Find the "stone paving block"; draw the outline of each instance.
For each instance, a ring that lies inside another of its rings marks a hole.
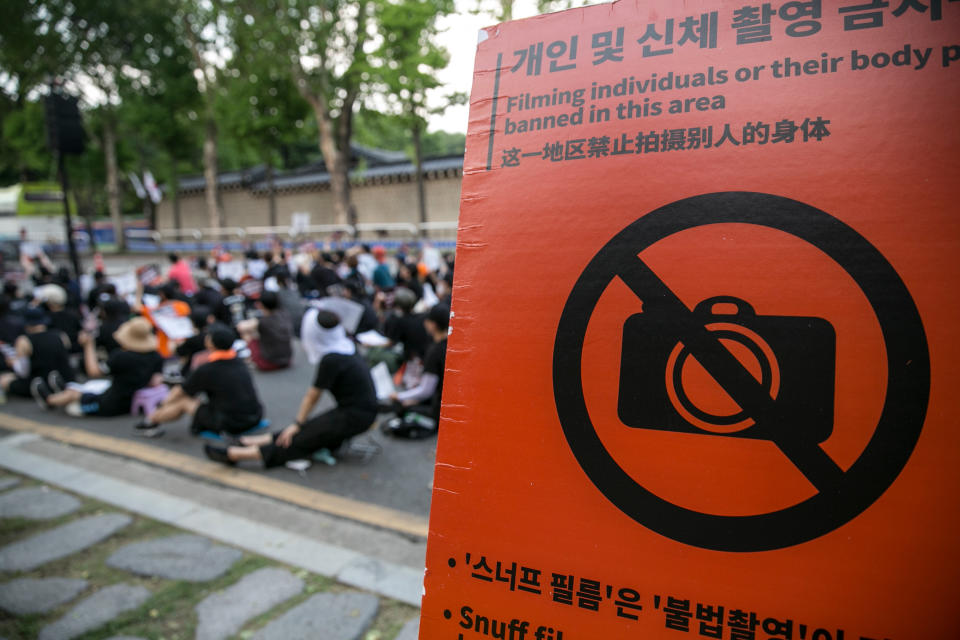
[[[0,571],[25,571],[34,569],[44,564],[73,554],[89,547],[107,538],[120,529],[128,525],[132,520],[129,516],[121,514],[104,514],[79,519],[55,528],[15,542],[0,549]]]
[[[0,518],[18,517],[37,520],[53,519],[76,511],[81,505],[80,501],[65,493],[46,487],[29,487],[11,491],[0,495]]]
[[[339,582],[364,590],[376,592],[412,605],[419,607],[422,596],[423,572],[407,567],[400,566],[371,557],[364,557],[353,561],[334,576]]]
[[[301,592],[303,588],[303,581],[284,569],[274,568],[264,568],[249,574],[225,590],[210,595],[195,607],[198,618],[196,640],[221,640],[235,634],[249,620],[269,610]]]
[[[112,567],[126,570],[140,575],[195,582],[202,582],[212,580],[224,574],[236,562],[242,557],[242,552],[236,549],[215,544],[207,538],[186,534],[130,544],[120,549],[108,558],[107,564]]]
[[[73,599],[88,586],[88,582],[84,580],[63,578],[23,578],[0,584],[0,608],[16,615],[24,615],[38,613],[45,613]]]
[[[69,640],[101,626],[112,620],[121,614],[139,607],[151,596],[150,591],[142,586],[126,584],[116,584],[101,590],[82,601],[59,620],[43,628],[38,636],[38,640]]]
[[[401,630],[394,640],[418,640],[419,636],[419,616],[407,622]]]
[[[379,603],[378,599],[371,595],[358,592],[347,592],[343,593],[321,593],[313,596],[269,623],[253,636],[253,640],[315,640],[319,638],[326,640],[358,640],[373,621],[378,609]]]
[[[4,491],[20,484],[20,479],[10,476],[0,476],[0,491]]]

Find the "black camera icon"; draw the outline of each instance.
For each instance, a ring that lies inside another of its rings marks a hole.
[[[725,389],[704,370],[696,358],[676,336],[676,322],[669,314],[659,313],[655,302],[645,303],[643,312],[629,316],[624,325],[617,414],[627,427],[688,433],[708,433],[749,438],[770,439],[771,429],[799,429],[793,435],[807,442],[821,443],[828,439],[833,430],[836,356],[836,337],[834,327],[824,318],[792,316],[759,316],[745,300],[730,296],[717,296],[701,301],[692,312],[709,332],[743,364],[774,401],[781,424],[758,428],[753,417],[735,403]]]

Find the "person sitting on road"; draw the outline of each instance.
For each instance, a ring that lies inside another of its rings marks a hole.
[[[86,301],[86,305],[89,312],[95,312],[101,302],[101,296],[105,294],[107,298],[111,295],[115,295],[115,286],[113,294],[107,293],[107,287],[112,286],[107,280],[106,274],[102,270],[98,270],[93,273],[94,285],[87,295]]]
[[[165,359],[174,356],[177,341],[169,337],[158,325],[157,318],[165,317],[169,318],[190,316],[190,305],[178,298],[179,292],[178,286],[173,282],[168,282],[157,290],[161,303],[155,308],[151,309],[139,302],[141,298],[138,290],[138,310],[156,329],[158,344],[157,350]]]
[[[74,309],[67,306],[68,298],[68,293],[63,287],[57,284],[47,284],[34,289],[34,303],[46,309],[50,328],[60,331],[66,335],[70,343],[70,353],[79,353],[82,349],[78,342],[78,336],[83,327],[80,314]]]
[[[238,445],[226,447],[205,445],[205,453],[210,459],[228,464],[243,460],[261,461],[265,467],[280,466],[291,460],[309,458],[317,451],[324,448],[334,452],[346,440],[367,430],[375,421],[377,413],[377,402],[373,384],[367,365],[357,353],[354,343],[348,338],[336,314],[322,309],[315,315],[320,331],[320,357],[314,381],[303,397],[295,421],[279,433],[241,437]],[[309,414],[320,398],[324,389],[329,390],[338,404],[336,408],[311,418]]]
[[[112,284],[108,283],[104,288],[98,303],[100,323],[96,339],[96,346],[104,349],[108,355],[115,350],[121,348],[114,338],[114,333],[131,317],[131,309],[128,303],[116,294],[116,287]]]
[[[146,437],[157,437],[163,434],[161,424],[173,421],[185,415],[192,416],[190,431],[196,435],[204,431],[219,433],[240,434],[258,425],[263,418],[263,408],[260,402],[248,367],[232,348],[235,337],[233,330],[221,323],[209,326],[205,339],[206,346],[210,353],[206,362],[193,370],[181,386],[174,387],[164,402],[153,412],[135,426],[137,434]],[[203,403],[196,396],[201,392],[206,394],[208,401]]]
[[[392,290],[396,284],[387,262],[387,256],[385,248],[380,245],[373,247],[372,253],[377,263],[372,275],[372,281],[377,290],[381,291],[388,290]]]
[[[277,294],[280,308],[284,310],[290,320],[292,330],[293,334],[299,337],[302,318],[304,313],[304,302],[296,288],[291,288],[289,282],[289,275],[280,271],[275,277],[278,289],[275,293]]]
[[[177,282],[179,289],[188,296],[192,296],[196,292],[198,288],[192,274],[190,266],[188,262],[175,253],[169,253],[168,257],[170,265],[167,276],[168,280]]]
[[[0,294],[0,345],[10,346],[11,349],[17,338],[24,333],[24,321],[23,314],[14,312],[11,308],[11,299],[5,294]]]
[[[391,394],[390,399],[392,404],[389,408],[397,417],[384,423],[384,430],[392,435],[415,438],[435,434],[439,423],[450,310],[447,305],[440,303],[431,308],[427,315],[424,324],[433,342],[428,349],[424,361],[424,370],[418,385],[413,388]]]
[[[3,285],[3,292],[10,301],[10,312],[22,316],[25,312],[31,300],[26,296],[21,294],[18,284],[12,281],[5,281]]]
[[[254,306],[264,314],[259,318],[253,318],[242,321],[236,327],[241,338],[247,343],[254,365],[261,371],[273,371],[289,367],[293,356],[291,340],[293,332],[290,319],[280,305],[277,292],[263,291]]]
[[[226,278],[220,281],[223,290],[223,297],[218,307],[214,307],[214,314],[219,321],[234,328],[246,318],[247,304],[247,300],[240,288],[240,284],[231,278]]]
[[[194,357],[198,354],[206,351],[206,332],[208,327],[217,321],[210,308],[202,305],[195,305],[192,309],[190,315],[191,322],[196,330],[196,334],[183,340],[176,350],[176,354],[180,360],[181,367],[180,376],[185,379],[192,370]]]
[[[66,382],[73,379],[73,372],[69,360],[69,340],[62,332],[48,327],[49,318],[43,309],[36,307],[27,307],[23,316],[25,334],[18,336],[13,343],[14,355],[7,358],[7,363],[12,371],[0,374],[0,388],[10,395],[28,398],[37,393],[35,388],[41,383],[61,390]]]
[[[403,347],[403,363],[408,363],[415,359],[423,360],[432,341],[425,327],[426,314],[413,313],[413,309],[417,301],[415,294],[411,291],[403,287],[397,287],[394,292],[394,313],[390,313],[385,319],[383,325],[383,335],[390,340],[390,347],[400,343]]]
[[[43,380],[35,381],[33,387],[34,394],[41,406],[51,407],[65,407],[68,414],[79,417],[87,415],[106,416],[116,416],[130,413],[133,395],[141,388],[161,384],[163,359],[157,351],[157,340],[148,321],[140,316],[123,323],[113,336],[121,348],[111,353],[103,366],[98,362],[94,338],[86,332],[81,333],[78,339],[83,348],[84,364],[87,376],[92,379],[110,377],[110,387],[101,393],[86,392],[73,388],[56,391]]]

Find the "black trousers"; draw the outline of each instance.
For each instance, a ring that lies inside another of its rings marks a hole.
[[[300,459],[310,459],[315,451],[325,448],[334,451],[339,448],[344,441],[367,430],[373,424],[377,415],[375,411],[337,408],[312,418],[303,424],[299,433],[295,435],[289,447],[280,447],[275,444],[278,434],[274,434],[273,443],[259,447],[265,467],[280,466],[291,460]]]

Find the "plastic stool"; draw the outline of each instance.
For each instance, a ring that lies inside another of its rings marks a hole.
[[[169,393],[169,389],[165,384],[142,388],[134,393],[131,405],[131,414],[135,416],[146,416],[153,412],[165,399]]]

